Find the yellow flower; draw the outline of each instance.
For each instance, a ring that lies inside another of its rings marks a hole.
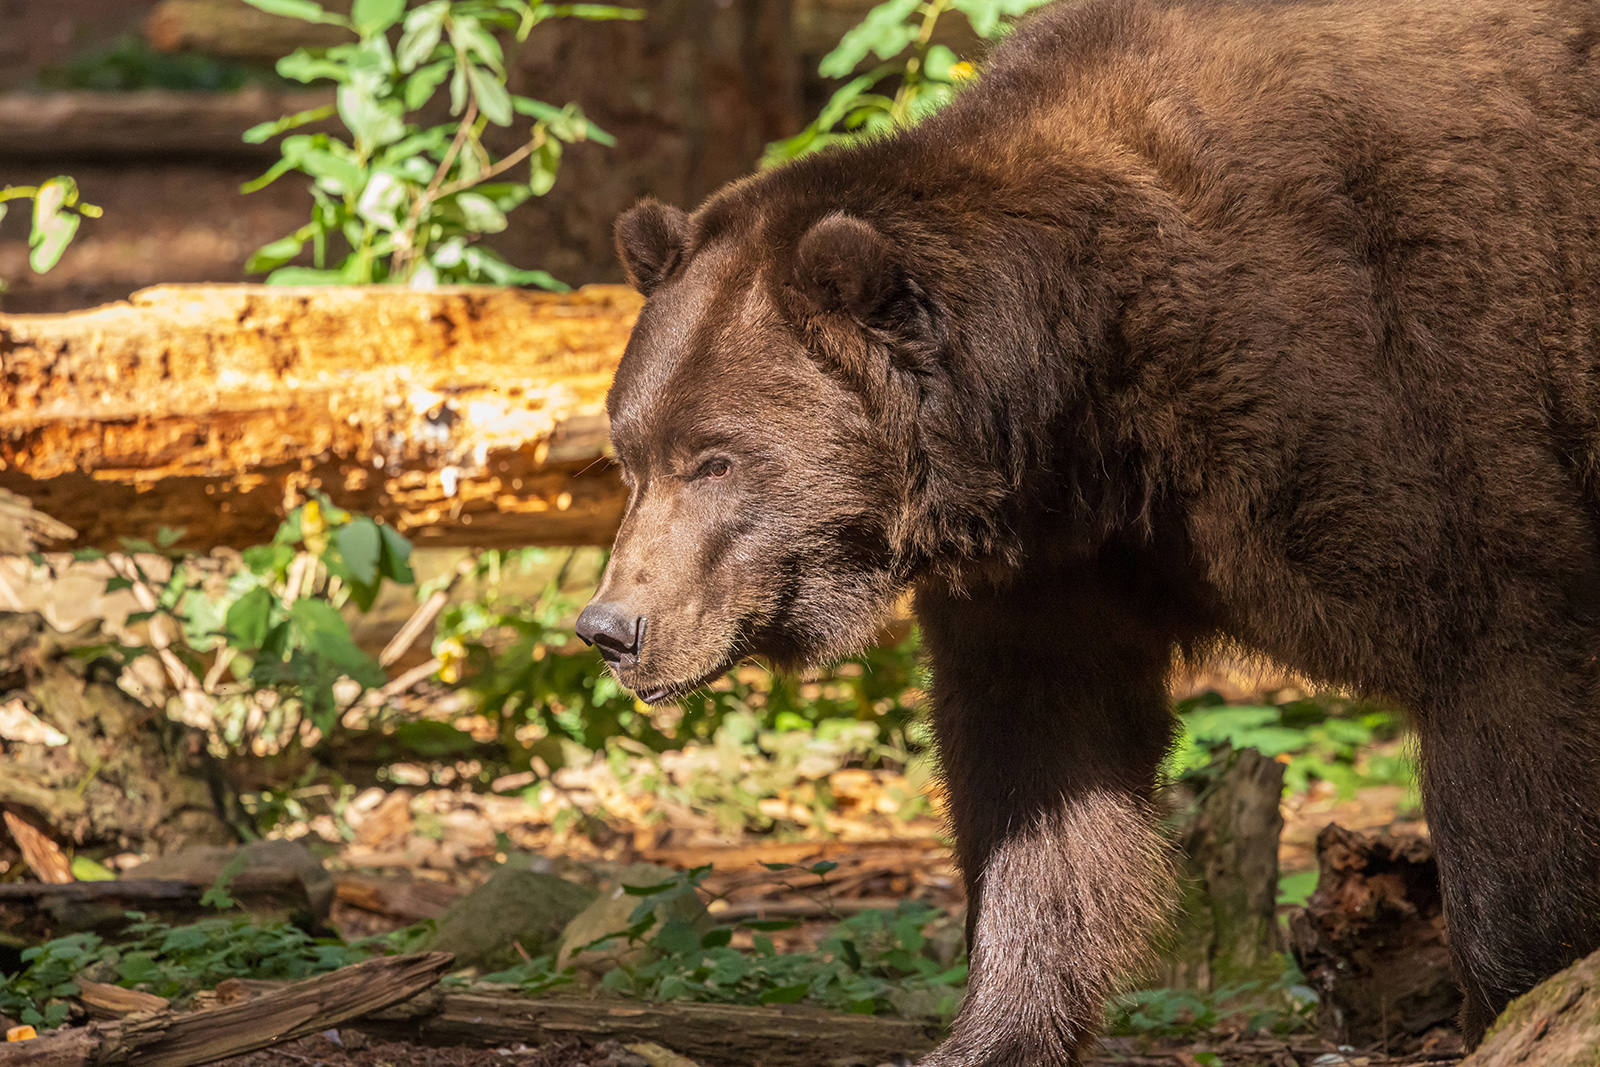
[[[976,70],[972,63],[965,61],[961,61],[952,65],[949,72],[950,76],[953,81],[961,81],[975,76]]]
[[[434,652],[441,665],[436,674],[445,684],[453,684],[459,681],[461,676],[461,667],[466,658],[466,650],[460,639],[450,638],[440,643]]]
[[[311,498],[304,504],[301,515],[301,529],[302,539],[308,549],[315,555],[321,556],[328,547],[327,522],[319,501]]]

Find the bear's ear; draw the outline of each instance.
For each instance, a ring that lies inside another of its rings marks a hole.
[[[846,314],[861,325],[923,340],[933,340],[932,308],[924,291],[905,270],[889,240],[869,222],[836,212],[814,223],[800,240],[795,257],[795,283],[815,310]]]
[[[632,285],[647,298],[679,265],[687,248],[689,224],[688,215],[680,209],[647,198],[619,217],[615,225],[614,235],[618,253]]]

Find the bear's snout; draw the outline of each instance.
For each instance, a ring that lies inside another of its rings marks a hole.
[[[610,667],[619,672],[636,667],[641,649],[646,619],[617,603],[596,601],[589,604],[580,615],[574,628],[579,638],[596,648]]]

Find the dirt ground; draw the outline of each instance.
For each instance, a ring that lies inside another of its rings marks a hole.
[[[226,1067],[491,1067],[702,1067],[655,1044],[626,1046],[613,1040],[590,1046],[576,1040],[534,1048],[520,1047],[496,1049],[432,1048],[404,1043],[372,1043],[356,1032],[347,1031],[308,1038],[270,1050],[220,1061]],[[1195,1043],[1171,1040],[1110,1039],[1088,1063],[1092,1067],[1197,1067],[1209,1063],[1231,1067],[1452,1067],[1460,1061],[1459,1049],[1449,1048],[1402,1057],[1365,1055],[1311,1038],[1285,1040],[1255,1039]],[[905,1061],[881,1067],[907,1067]],[[748,1067],[766,1067],[752,1062]]]

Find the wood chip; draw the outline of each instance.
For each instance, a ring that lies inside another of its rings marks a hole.
[[[55,842],[26,822],[7,810],[3,815],[4,822],[25,861],[42,882],[53,884],[67,884],[75,881],[70,868],[70,861]]]

